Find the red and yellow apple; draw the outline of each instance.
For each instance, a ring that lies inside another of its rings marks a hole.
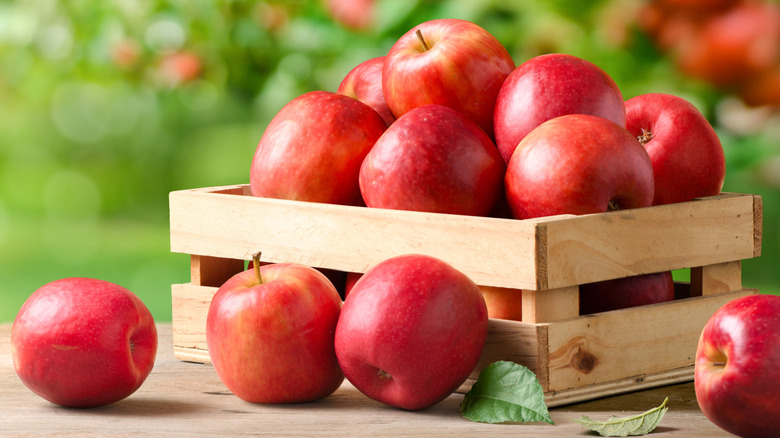
[[[322,273],[311,267],[292,263],[264,264],[255,262],[253,268],[239,273],[227,280],[215,293],[209,307],[206,323],[206,338],[209,356],[220,379],[231,392],[243,400],[254,403],[297,403],[317,400],[332,394],[342,383],[344,376],[339,367],[334,348],[334,334],[342,302],[337,290]]]
[[[646,274],[579,285],[580,309],[581,315],[608,311],[650,304],[670,301],[674,300],[674,283],[671,271],[666,271],[658,273]]]
[[[714,313],[702,330],[696,351],[694,382],[697,401],[705,416],[720,428],[744,438],[777,437],[780,429],[780,376],[778,365],[780,361],[780,296],[763,294],[747,296],[730,301]]]
[[[393,123],[395,119],[388,106],[385,100],[382,85],[382,74],[385,57],[381,56],[366,60],[353,68],[344,78],[337,89],[337,93],[345,95],[356,99],[366,104],[375,110],[385,121],[388,126]]]
[[[363,160],[387,126],[381,116],[369,106],[355,99],[341,94],[324,91],[312,91],[295,98],[279,111],[265,129],[252,160],[250,172],[250,188],[254,196],[346,205],[363,205],[357,177]]]
[[[515,65],[512,58],[504,46],[489,32],[472,22],[456,19],[436,19],[421,23],[402,35],[391,48],[386,56],[383,74],[383,88],[386,101],[394,116],[398,118],[412,109],[429,104],[443,105],[460,112],[473,121],[492,138],[493,134],[493,112],[500,87]]]
[[[654,205],[674,203],[688,201],[694,198],[717,195],[724,184],[726,169],[724,150],[717,134],[706,118],[693,104],[678,96],[659,93],[651,93],[636,96],[626,101],[626,129],[640,140],[647,151],[652,163],[655,183]]]
[[[144,304],[134,293],[119,285],[98,279],[73,277],[53,281],[37,289],[25,302],[18,313],[12,326],[11,347],[14,367],[21,381],[37,395],[53,403],[69,407],[84,408],[101,406],[124,399],[136,391],[143,383],[153,368],[157,349],[157,331],[152,315]]]

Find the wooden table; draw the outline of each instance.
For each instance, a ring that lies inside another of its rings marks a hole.
[[[63,408],[39,398],[23,385],[14,372],[10,346],[11,324],[0,325],[0,436],[150,436],[239,436],[243,435],[298,436],[454,436],[482,434],[492,436],[505,435],[519,437],[593,436],[571,420],[584,414],[601,421],[612,415],[623,416],[639,413],[659,405],[668,395],[670,409],[652,436],[714,437],[731,435],[719,429],[705,418],[697,404],[692,383],[679,384],[550,409],[555,425],[530,423],[522,424],[483,424],[461,418],[458,408],[463,396],[456,393],[430,409],[412,412],[392,408],[367,398],[346,381],[334,394],[317,402],[298,405],[255,405],[240,400],[225,389],[211,366],[180,361],[173,357],[170,324],[160,324],[158,357],[151,375],[137,392],[124,400],[104,407],[83,410]]]

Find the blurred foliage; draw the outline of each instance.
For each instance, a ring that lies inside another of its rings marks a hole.
[[[728,160],[727,190],[762,194],[765,204],[764,252],[762,258],[745,262],[745,285],[780,292],[780,275],[776,269],[780,239],[775,225],[780,217],[780,146],[776,112],[769,108],[747,108],[730,95],[680,74],[668,57],[661,53],[635,24],[642,0],[555,1],[376,0],[376,10],[367,28],[355,29],[333,19],[323,0],[257,1],[116,0],[112,2],[36,0],[0,1],[0,321],[11,321],[26,297],[42,284],[66,276],[88,276],[116,282],[134,290],[148,304],[158,321],[170,320],[170,283],[189,281],[188,257],[168,251],[168,193],[172,190],[247,182],[251,157],[266,124],[285,103],[303,92],[318,89],[334,91],[345,74],[364,59],[384,55],[396,39],[419,22],[436,18],[461,18],[478,23],[503,42],[518,64],[535,55],[561,51],[588,59],[605,69],[619,85],[626,98],[646,92],[668,92],[690,99],[709,117],[722,137]]]

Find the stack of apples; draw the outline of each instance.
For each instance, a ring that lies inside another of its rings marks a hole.
[[[615,82],[605,71],[587,60],[564,54],[540,55],[517,66],[508,51],[492,34],[472,22],[454,19],[424,21],[401,36],[385,56],[366,60],[346,74],[336,91],[313,91],[297,97],[279,111],[262,135],[250,168],[250,186],[254,196],[427,212],[523,219],[562,214],[585,214],[687,201],[720,193],[725,177],[724,151],[715,130],[693,104],[675,95],[652,93],[625,99]],[[661,273],[582,286],[581,313],[592,313],[674,299],[672,273]],[[518,290],[482,287],[491,317],[518,319],[521,312]]]
[[[517,66],[505,47],[485,29],[465,20],[439,19],[421,23],[400,37],[385,56],[366,60],[347,73],[337,90],[307,92],[285,105],[266,127],[251,163],[250,185],[253,196],[312,202],[438,213],[522,219],[561,214],[585,214],[679,202],[719,193],[725,177],[724,151],[711,125],[692,104],[674,95],[644,94],[626,101],[608,73],[584,59],[562,54],[540,55]],[[422,409],[440,401],[464,382],[480,358],[487,334],[487,319],[504,309],[518,313],[522,293],[511,289],[483,288],[442,260],[417,254],[396,255],[351,278],[342,304],[332,283],[314,269],[287,263],[263,266],[257,256],[252,269],[238,274],[215,293],[210,306],[206,330],[209,353],[217,372],[231,391],[246,400],[265,403],[309,401],[333,392],[344,377],[371,398],[405,409]],[[581,287],[582,309],[590,312],[673,299],[673,284],[669,272]]]

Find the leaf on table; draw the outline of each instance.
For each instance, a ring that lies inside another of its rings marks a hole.
[[[461,415],[465,418],[477,422],[491,423],[514,422],[545,422],[554,424],[548,412],[542,387],[533,371],[524,366],[508,361],[498,361],[489,365],[482,370],[477,381],[465,396],[460,406]]]
[[[659,423],[668,409],[668,396],[660,406],[647,411],[639,415],[621,418],[611,417],[606,421],[602,422],[593,420],[588,417],[583,415],[581,419],[573,421],[605,437],[621,437],[646,435],[653,431]]]

